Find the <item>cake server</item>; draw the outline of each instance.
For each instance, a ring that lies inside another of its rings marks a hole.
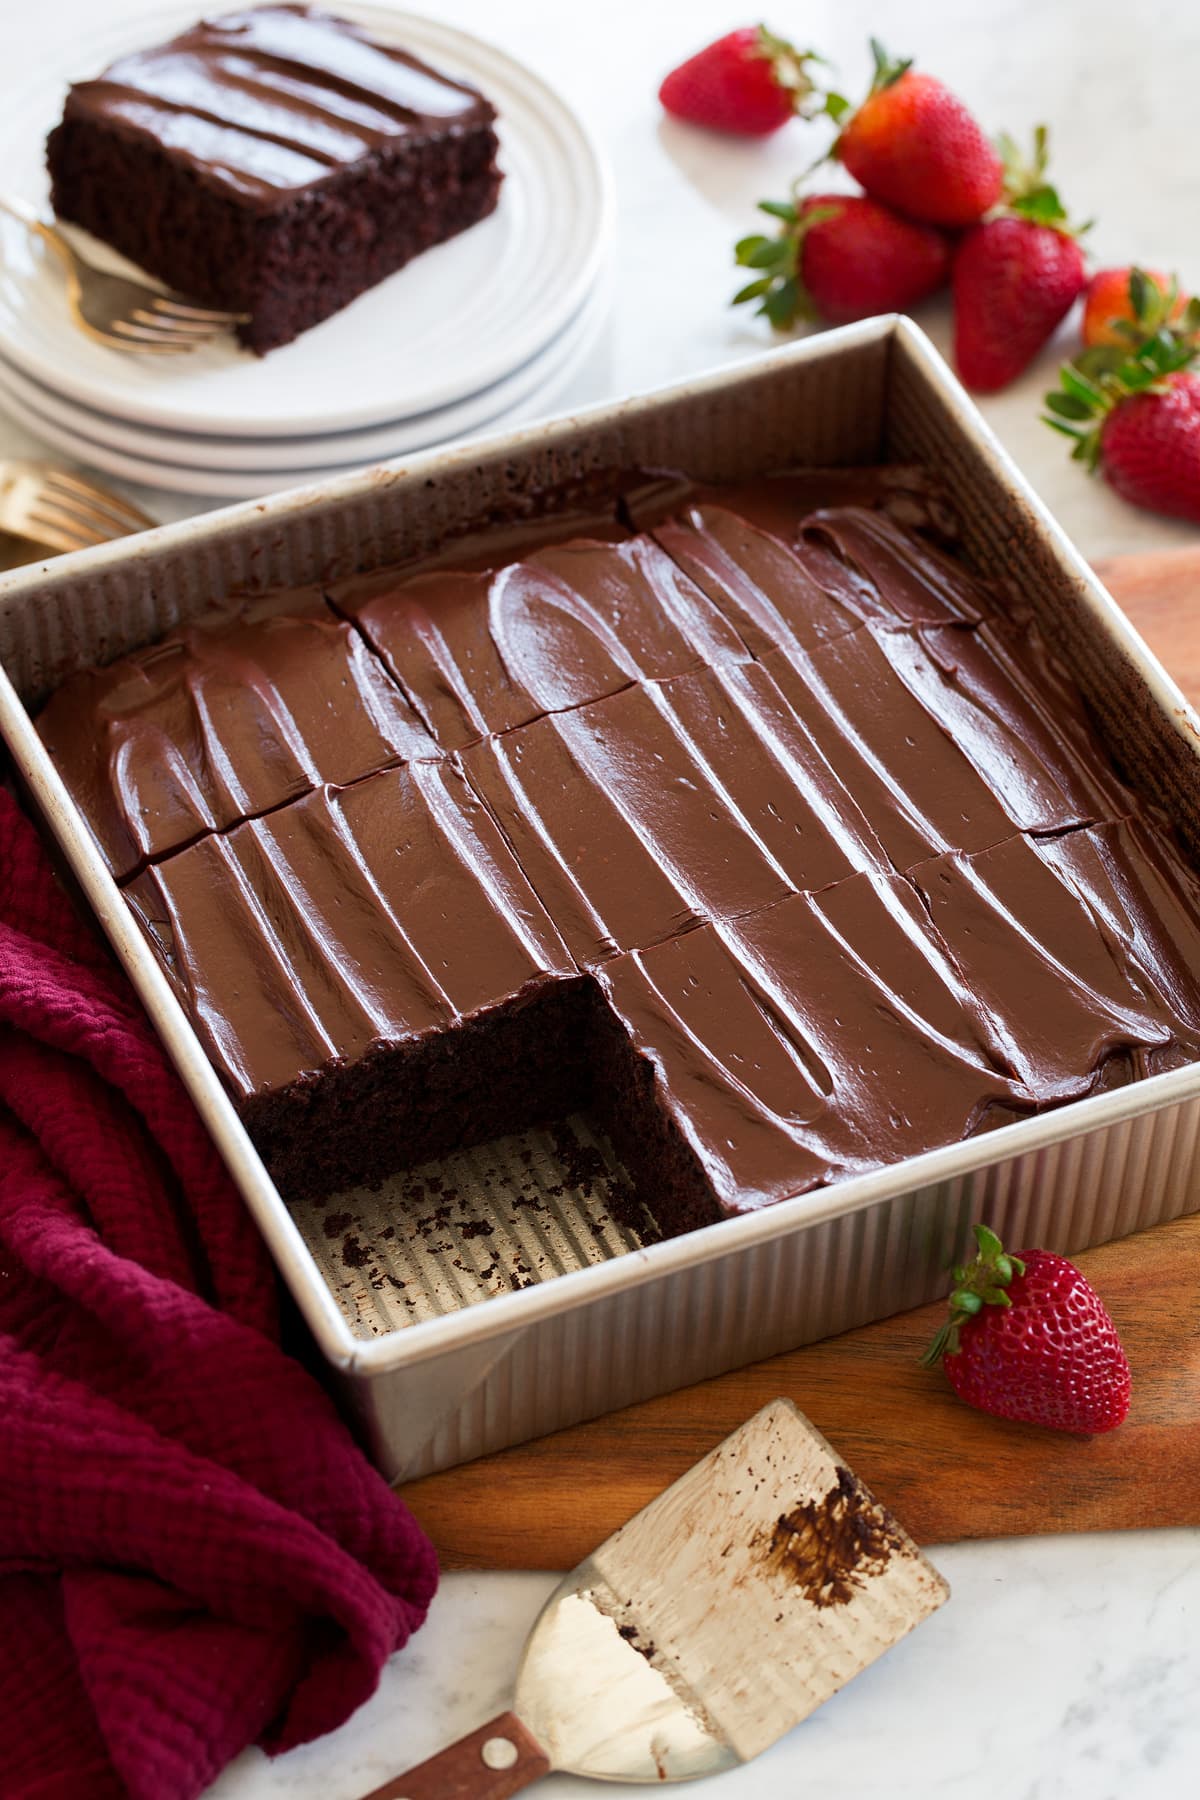
[[[373,1791],[365,1800],[503,1800],[553,1770],[626,1782],[684,1782],[727,1770],[756,1757],[945,1602],[949,1587],[888,1511],[879,1505],[791,1401],[770,1402],[603,1544],[556,1588],[531,1631],[517,1679],[514,1707],[424,1763]]]

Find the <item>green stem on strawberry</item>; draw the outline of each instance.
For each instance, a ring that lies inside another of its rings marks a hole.
[[[866,100],[894,85],[913,67],[914,58],[895,58],[885,48],[879,39],[873,36],[868,39],[874,66],[872,79]],[[839,126],[855,109],[848,97],[833,91],[824,93],[822,110]],[[837,158],[837,147],[835,143],[822,161]]]
[[[1000,133],[995,141],[1005,173],[1001,212],[1023,218],[1036,224],[1050,226],[1069,236],[1078,238],[1091,229],[1092,220],[1073,226],[1056,188],[1046,179],[1049,156],[1049,137],[1046,125],[1038,125],[1034,132],[1032,156],[1027,156],[1008,133]]]
[[[1044,423],[1073,441],[1072,457],[1093,472],[1099,466],[1102,430],[1106,419],[1121,403],[1137,395],[1167,393],[1171,376],[1192,367],[1200,358],[1200,299],[1191,299],[1177,327],[1160,322],[1157,287],[1135,268],[1130,275],[1130,298],[1134,313],[1133,341],[1127,351],[1115,346],[1099,346],[1084,351],[1073,361],[1061,365],[1060,387],[1045,396]]]
[[[794,113],[807,120],[818,117],[826,110],[824,92],[813,79],[808,67],[810,63],[824,64],[825,60],[816,50],[798,50],[793,44],[774,33],[763,23],[757,27],[755,53],[769,62],[776,85],[791,98]]]
[[[799,318],[814,319],[819,315],[800,274],[804,239],[816,224],[837,214],[835,207],[811,207],[804,211],[798,198],[788,202],[762,201],[757,209],[782,223],[778,235],[750,234],[735,244],[736,264],[758,271],[754,278],[736,293],[731,304],[737,305],[759,300],[755,316],[765,316],[776,330],[785,330]]]
[[[1173,274],[1162,285],[1136,265],[1129,269],[1128,290],[1131,318],[1117,317],[1110,321],[1114,331],[1122,337],[1130,350],[1135,350],[1164,329],[1174,329],[1180,337],[1197,337],[1200,333],[1200,299],[1190,299],[1177,322],[1175,316],[1180,304],[1179,278]]]
[[[984,1224],[974,1226],[977,1254],[970,1264],[957,1266],[953,1271],[955,1286],[949,1297],[950,1314],[921,1358],[922,1366],[935,1366],[946,1355],[958,1353],[960,1328],[970,1319],[978,1315],[986,1304],[1007,1306],[1011,1304],[1007,1289],[1014,1276],[1025,1274],[1025,1262],[1005,1250],[997,1234]]]

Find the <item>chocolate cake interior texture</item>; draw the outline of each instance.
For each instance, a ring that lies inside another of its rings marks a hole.
[[[1200,1053],[1200,885],[1162,817],[1125,783],[1095,731],[1078,688],[1014,593],[974,573],[949,544],[946,509],[917,470],[797,471],[722,490],[672,475],[616,474],[514,530],[452,542],[424,561],[310,592],[224,604],[146,651],[74,677],[47,703],[38,727],[275,1178],[294,1198],[382,1180],[401,1166],[586,1106],[606,1129],[660,1227],[670,1233],[767,1204],[1185,1062]]]
[[[238,336],[260,354],[286,343],[431,247],[479,221],[495,207],[500,187],[494,109],[484,96],[352,23],[301,5],[258,7],[202,21],[169,42],[121,58],[93,79],[74,84],[46,148],[54,212],[86,229],[192,300],[249,315]]]

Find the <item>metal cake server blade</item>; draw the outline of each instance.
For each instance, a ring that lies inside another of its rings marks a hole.
[[[373,1800],[503,1800],[554,1769],[600,1780],[683,1782],[714,1774],[755,1758],[945,1602],[949,1587],[889,1512],[874,1499],[793,1403],[779,1398],[766,1406],[615,1534],[561,1583],[534,1624],[518,1675],[514,1709],[366,1797]]]

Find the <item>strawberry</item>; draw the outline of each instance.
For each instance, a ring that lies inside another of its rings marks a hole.
[[[1182,318],[1189,298],[1180,292],[1177,279],[1158,272],[1130,267],[1102,269],[1091,278],[1085,297],[1081,335],[1085,347],[1112,346],[1127,348],[1131,341],[1144,339],[1165,325],[1175,324]]]
[[[1113,410],[1101,431],[1100,448],[1101,462],[1108,484],[1128,502],[1153,511],[1200,523],[1200,375],[1183,373],[1169,376],[1160,390],[1132,397]]]
[[[736,262],[759,272],[737,295],[732,304],[760,300],[757,312],[766,316],[776,329],[786,329],[799,317],[845,322],[885,312],[907,310],[945,283],[949,267],[949,245],[937,229],[905,219],[870,198],[824,193],[789,203],[762,202],[759,209],[781,221],[780,233],[774,238],[756,234],[743,238],[735,248]]]
[[[821,103],[806,67],[814,52],[801,52],[762,26],[734,30],[698,52],[667,75],[659,88],[660,104],[674,117],[715,130],[747,136],[768,136],[798,113],[805,117]]]
[[[969,387],[984,392],[1000,390],[1021,374],[1054,331],[1086,284],[1085,258],[1055,189],[1045,182],[1046,132],[1038,127],[1033,163],[1024,164],[1011,140],[1002,138],[1007,172],[1006,212],[973,227],[963,238],[956,253],[952,278],[955,312],[955,358],[960,375]]]
[[[978,1253],[971,1265],[955,1268],[949,1318],[922,1359],[928,1367],[941,1360],[952,1387],[969,1405],[999,1416],[1081,1434],[1101,1433],[1119,1425],[1128,1413],[1131,1388],[1130,1368],[1110,1316],[1086,1277],[1064,1257],[1037,1248],[1010,1255],[989,1227],[975,1226]]]
[[[938,79],[912,70],[911,61],[893,61],[876,39],[870,41],[876,69],[868,97],[846,118],[849,106],[839,95],[827,96],[826,109],[842,126],[832,153],[871,196],[918,220],[950,227],[966,227],[976,222],[999,200],[1003,185],[1002,161],[968,110]]]
[[[1090,470],[1101,469],[1108,483],[1125,499],[1141,507],[1200,523],[1200,375],[1188,372],[1200,353],[1200,299],[1189,300],[1177,329],[1164,326],[1123,357],[1118,350],[1103,347],[1085,351],[1076,362],[1062,366],[1059,389],[1047,396],[1045,422],[1074,440],[1073,456]]]

